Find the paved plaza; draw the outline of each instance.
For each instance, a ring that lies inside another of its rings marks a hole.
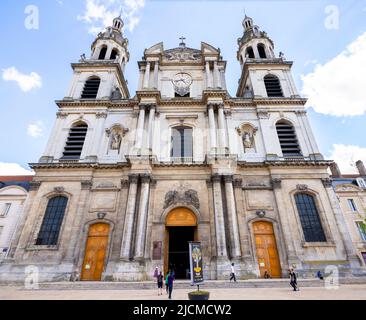
[[[230,288],[216,289],[209,289],[211,296],[211,300],[366,300],[366,285],[342,285],[337,289],[326,289],[323,287],[314,287],[300,288],[300,291],[296,292],[291,291],[291,288],[242,288],[234,289]],[[25,290],[19,287],[0,287],[0,300],[159,300],[163,301],[168,300],[166,293],[161,296],[157,296],[157,290],[61,290]],[[173,291],[173,300],[187,300],[187,293],[192,290],[186,289],[178,289]]]

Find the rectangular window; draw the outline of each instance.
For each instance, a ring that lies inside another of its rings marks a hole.
[[[357,209],[355,203],[353,199],[348,199],[348,204],[350,208],[353,212],[357,212]]]
[[[6,217],[8,215],[11,205],[11,203],[5,203],[3,207],[1,212],[0,213],[0,217]]]
[[[356,222],[357,227],[360,233],[360,235],[363,241],[366,241],[366,224],[364,222],[358,221],[360,222]]]

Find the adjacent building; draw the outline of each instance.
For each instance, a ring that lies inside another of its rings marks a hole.
[[[231,262],[235,262],[239,279],[260,278],[267,270],[274,278],[287,277],[289,267],[294,267],[301,276],[312,277],[329,265],[337,266],[341,275],[361,274],[363,270],[327,171],[332,162],[324,159],[314,138],[304,105],[307,101],[300,96],[291,73],[292,63],[281,54],[275,55],[274,42],[248,17],[244,18],[237,54],[241,74],[235,98],[226,89],[226,63],[219,49],[203,41],[198,49],[188,47],[183,36],[177,48],[166,49],[161,41],[144,51],[142,60],[138,62],[139,84],[135,95],[131,96],[123,73],[129,60],[128,41],[122,33],[123,20],[115,18],[112,26],[100,33],[92,44],[90,56],[72,64],[73,76],[66,97],[56,102],[59,108],[55,125],[46,148],[39,161],[30,165],[37,172],[31,183],[25,216],[14,239],[10,255],[0,268],[0,279],[22,280],[27,265],[38,267],[42,281],[63,280],[150,280],[155,266],[175,270],[177,278],[184,279],[188,274],[188,241],[201,241],[203,250],[205,279],[228,279]]]
[[[333,186],[339,200],[354,247],[359,258],[362,264],[366,267],[366,170],[362,161],[358,161],[356,164],[359,174],[352,174],[342,175],[336,163],[331,166],[332,174]]]
[[[27,197],[29,189],[29,184],[32,179],[32,176],[18,176],[14,177],[4,176],[0,176],[0,261],[4,260],[8,256],[12,241],[15,236],[16,231],[19,221],[21,220],[24,213],[24,207]]]

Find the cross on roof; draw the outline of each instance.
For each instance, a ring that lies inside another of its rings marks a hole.
[[[182,36],[183,37],[178,38],[181,40],[180,46],[186,47],[185,46],[185,42],[183,41],[187,39],[186,38]]]

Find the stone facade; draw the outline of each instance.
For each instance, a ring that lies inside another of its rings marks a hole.
[[[123,71],[129,57],[126,40],[121,31],[122,22],[118,17],[111,26],[94,41],[91,57],[72,65],[75,73],[65,98],[57,102],[60,110],[46,150],[39,162],[31,165],[36,172],[25,217],[21,223],[11,256],[1,267],[0,279],[20,280],[24,278],[24,268],[29,265],[38,266],[43,281],[82,279],[83,268],[90,268],[84,261],[90,238],[90,227],[99,223],[110,225],[101,280],[143,280],[151,278],[154,267],[167,265],[167,218],[175,208],[185,208],[195,216],[195,240],[202,242],[205,279],[226,279],[230,272],[230,262],[235,261],[239,278],[260,278],[259,244],[254,228],[258,222],[266,222],[273,228],[274,250],[278,252],[280,273],[286,278],[288,267],[294,267],[302,276],[313,277],[316,271],[335,264],[343,275],[359,274],[362,269],[345,226],[345,221],[326,172],[331,162],[323,159],[311,130],[304,106],[306,100],[299,96],[291,74],[292,62],[274,56],[273,42],[247,16],[244,22],[244,36],[239,39],[238,59],[242,68],[237,97],[231,97],[226,89],[225,78],[226,61],[222,59],[220,50],[203,42],[200,49],[191,49],[182,41],[178,48],[165,50],[162,42],[145,50],[143,60],[139,62],[140,81],[135,97],[130,98]],[[326,242],[306,242],[294,196],[300,192],[313,196]],[[36,245],[49,200],[58,196],[68,199],[56,245]],[[286,120],[295,130],[301,154],[291,157],[284,155],[276,130],[276,123]],[[65,159],[64,148],[72,127],[81,123],[88,126],[81,153],[76,159]],[[174,131],[177,127],[189,128],[192,133],[193,144],[191,152],[175,158],[171,154]],[[100,77],[100,86],[95,99],[82,99],[85,81],[91,77]],[[282,92],[281,96],[269,97],[264,77],[269,74],[277,76]],[[246,53],[247,47],[265,46],[251,58]],[[110,59],[114,47],[119,53],[115,59]]]

